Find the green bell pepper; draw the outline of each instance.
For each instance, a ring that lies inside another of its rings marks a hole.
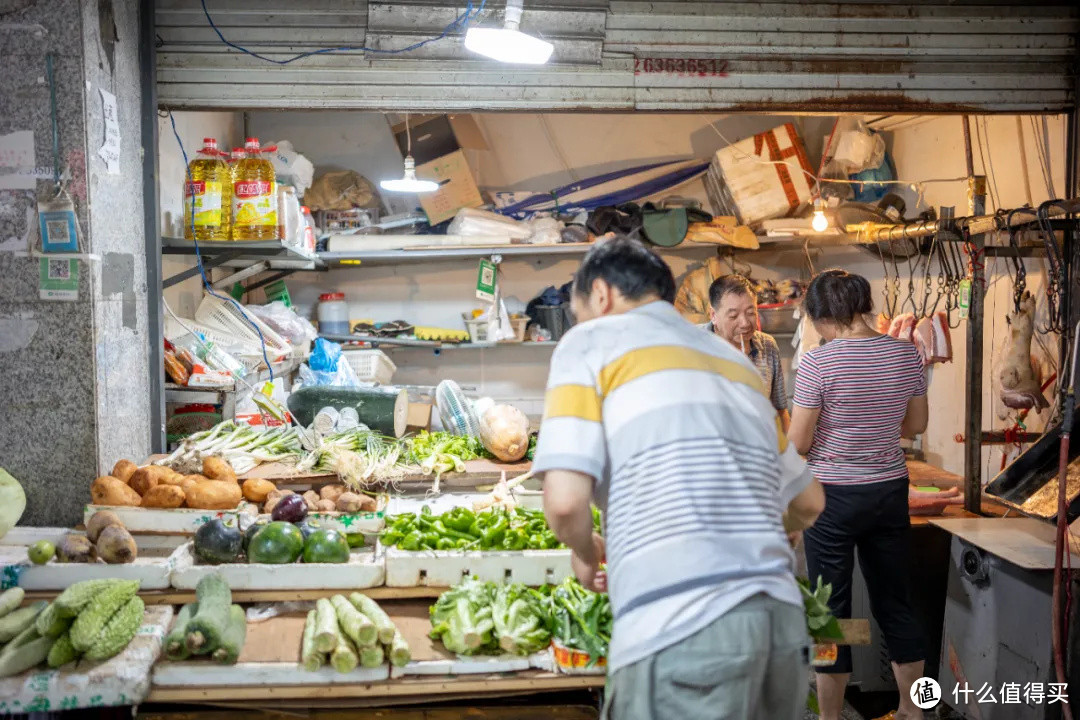
[[[404,537],[399,544],[399,546],[402,550],[413,551],[420,549],[422,537],[421,533],[417,530],[414,530]]]

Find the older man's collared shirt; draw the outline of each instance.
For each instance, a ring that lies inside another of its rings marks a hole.
[[[760,374],[769,392],[770,400],[777,411],[788,410],[788,398],[786,390],[778,345],[772,336],[757,330],[753,335],[750,342],[751,346],[748,356]],[[711,333],[715,332],[712,322],[699,326]]]

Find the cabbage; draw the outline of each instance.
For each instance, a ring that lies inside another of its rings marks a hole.
[[[492,609],[495,634],[502,650],[515,655],[528,655],[542,650],[549,645],[551,636],[549,625],[550,612],[548,608],[548,599],[538,592],[530,589],[521,584],[516,583],[498,587]]]
[[[19,482],[2,468],[0,468],[0,538],[4,537],[20,520],[26,507],[26,498],[22,487]]]
[[[432,629],[430,635],[433,639],[441,639],[448,651],[465,655],[476,654],[493,650],[492,631],[494,627],[491,604],[494,598],[494,585],[471,578],[443,593],[430,610]]]

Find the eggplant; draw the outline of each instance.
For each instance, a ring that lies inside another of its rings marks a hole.
[[[193,541],[193,549],[195,557],[202,563],[211,564],[233,563],[243,550],[244,534],[237,528],[228,524],[220,518],[215,518],[202,525],[195,533]]]
[[[280,499],[274,507],[271,514],[272,520],[297,523],[302,521],[307,517],[308,509],[306,502],[301,495],[286,495]]]

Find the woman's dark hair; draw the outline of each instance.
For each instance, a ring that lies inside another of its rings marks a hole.
[[[598,241],[585,256],[573,279],[574,292],[583,297],[590,295],[594,279],[602,279],[615,288],[628,300],[635,301],[647,295],[654,294],[666,302],[673,303],[675,296],[675,283],[671,269],[661,258],[639,241],[622,235]]]
[[[756,300],[756,294],[750,281],[744,276],[737,274],[730,274],[716,279],[709,287],[709,303],[716,310],[725,296],[731,294],[745,294]]]
[[[872,304],[870,284],[864,277],[838,269],[832,269],[820,273],[812,279],[807,289],[803,303],[806,311],[812,320],[817,321],[826,320],[841,326],[850,326],[857,315],[862,315],[872,311]]]

